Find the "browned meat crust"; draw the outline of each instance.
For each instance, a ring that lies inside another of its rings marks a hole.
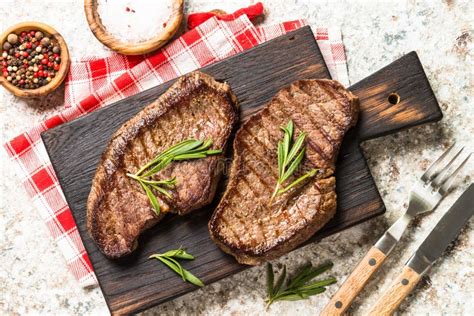
[[[308,239],[334,216],[336,209],[335,176],[333,176],[337,154],[345,132],[357,122],[358,99],[337,82],[330,80],[301,80],[281,90],[263,110],[250,118],[238,131],[234,143],[234,154],[229,183],[222,199],[209,222],[209,230],[212,238],[224,251],[234,256],[240,263],[254,265],[277,257],[290,251]],[[312,168],[316,168],[320,171],[315,177],[303,184],[279,196],[274,201],[269,202],[278,177],[277,145],[283,134],[280,127],[286,125],[291,118],[295,125],[295,138],[301,130],[306,132],[306,157],[302,166],[293,177],[297,178]]]
[[[210,76],[196,71],[181,78],[153,103],[149,105],[118,129],[112,137],[97,168],[87,205],[87,223],[88,231],[100,250],[109,258],[117,258],[131,253],[137,246],[137,239],[141,232],[155,225],[168,212],[184,214],[210,203],[213,199],[218,181],[222,171],[222,155],[212,156],[203,159],[173,163],[156,175],[155,179],[177,178],[177,187],[171,191],[172,199],[157,193],[161,209],[159,217],[155,214],[145,193],[138,183],[126,176],[127,172],[135,173],[138,169],[158,154],[178,142],[192,138],[203,140],[209,138],[213,140],[212,149],[224,149],[233,128],[238,121],[237,100],[227,84],[217,82]]]

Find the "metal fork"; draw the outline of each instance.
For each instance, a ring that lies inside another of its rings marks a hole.
[[[370,250],[345,281],[323,310],[320,315],[342,315],[348,308],[356,297],[361,291],[371,277],[379,268],[401,238],[411,220],[418,215],[432,211],[449,192],[454,182],[455,178],[471,156],[470,154],[450,173],[455,161],[459,156],[465,147],[459,149],[449,161],[446,165],[443,161],[454,152],[455,143],[449,148],[443,153],[426,171],[417,181],[410,192],[409,197],[409,204],[406,211],[384,234]]]

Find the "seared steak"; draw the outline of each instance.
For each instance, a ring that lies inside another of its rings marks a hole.
[[[114,133],[97,168],[87,205],[87,223],[88,231],[100,250],[108,257],[115,258],[131,253],[137,247],[137,239],[141,232],[154,225],[168,212],[184,214],[210,203],[214,196],[217,184],[222,171],[222,154],[195,160],[174,162],[154,176],[156,180],[176,177],[177,183],[176,187],[170,190],[172,198],[168,198],[158,192],[154,192],[160,205],[160,215],[156,215],[145,192],[138,182],[126,176],[126,173],[134,173],[158,154],[177,143],[191,138],[201,140],[211,138],[213,142],[212,149],[224,149],[229,136],[238,119],[236,98],[227,84],[217,82],[210,76],[197,71],[181,78],[154,102],[146,107]]]
[[[356,123],[358,111],[358,99],[337,82],[330,80],[301,80],[281,90],[263,110],[250,118],[238,131],[234,143],[234,156],[227,188],[209,223],[210,236],[224,251],[236,257],[239,263],[254,265],[277,257],[293,249],[308,239],[334,216],[336,209],[335,179],[334,174],[337,154],[345,132]],[[277,143],[284,137],[281,127],[286,125],[290,119],[295,123],[295,137],[302,131],[307,132],[305,157],[300,168],[287,182],[290,183],[312,168],[319,169],[315,176],[271,200],[271,196],[277,182],[278,176]]]

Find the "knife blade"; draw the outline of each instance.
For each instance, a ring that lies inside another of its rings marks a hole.
[[[474,184],[471,184],[470,186],[454,204],[450,209],[441,219],[419,247],[407,263],[407,265],[419,274],[423,274],[442,254],[448,246],[457,236],[463,227],[473,214],[474,212]]]
[[[402,273],[397,277],[390,287],[379,299],[375,304],[368,315],[392,315],[407,295],[412,291],[423,275],[443,253],[451,242],[455,239],[474,213],[474,184],[471,184],[468,188],[439,221],[426,238],[407,262],[403,269]]]

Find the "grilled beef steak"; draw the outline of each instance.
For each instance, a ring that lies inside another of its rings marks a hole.
[[[210,203],[214,196],[217,184],[222,171],[222,155],[210,156],[202,159],[174,162],[154,176],[155,180],[176,177],[177,183],[175,188],[170,190],[171,199],[155,191],[161,211],[160,215],[156,215],[144,190],[138,182],[125,175],[129,173],[134,173],[160,153],[172,146],[186,139],[204,140],[210,138],[213,142],[212,149],[224,149],[229,136],[238,119],[236,98],[227,84],[217,82],[210,76],[197,71],[181,78],[153,103],[149,105],[122,126],[112,137],[98,166],[93,182],[87,205],[87,223],[88,231],[100,250],[109,258],[117,258],[133,252],[137,245],[137,239],[141,232],[154,225],[168,212],[184,214]]]
[[[277,257],[293,249],[308,239],[334,216],[336,209],[335,179],[334,174],[337,154],[345,132],[356,123],[358,111],[358,99],[337,82],[330,80],[301,80],[280,91],[263,110],[250,118],[238,131],[234,143],[234,156],[227,188],[209,223],[210,236],[224,251],[236,257],[239,263],[254,265]],[[284,135],[280,127],[286,126],[290,119],[295,123],[295,138],[302,130],[308,134],[305,140],[306,152],[300,168],[288,181],[290,183],[311,169],[317,168],[318,172],[315,176],[273,199],[271,197],[278,178],[277,145]]]

